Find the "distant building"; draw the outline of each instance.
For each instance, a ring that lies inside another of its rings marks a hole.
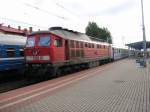
[[[10,25],[6,26],[3,26],[1,23],[0,25],[0,33],[6,34],[17,35],[26,36],[27,34],[32,32],[32,26],[31,28],[30,26],[28,31],[25,27],[25,29],[21,29],[21,28],[19,25],[18,28],[19,29],[11,27]]]

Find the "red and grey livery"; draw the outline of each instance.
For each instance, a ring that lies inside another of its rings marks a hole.
[[[58,74],[64,70],[74,70],[79,67],[81,68],[92,67],[100,65],[102,63],[110,61],[111,59],[112,50],[111,45],[105,42],[96,41],[92,39],[88,36],[82,33],[66,29],[59,27],[53,27],[46,31],[40,31],[34,32],[29,35],[28,36],[25,51],[26,65],[27,71],[33,74],[37,75],[37,73],[54,75]]]

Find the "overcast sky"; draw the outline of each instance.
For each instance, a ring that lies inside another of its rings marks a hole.
[[[110,32],[111,32],[115,46],[121,47],[124,44],[128,43],[142,40],[142,34],[141,11],[141,4],[140,0],[0,0],[0,23],[4,23],[4,25],[8,25],[9,24],[16,27],[18,26],[27,27],[33,26],[34,29],[37,30],[37,27],[41,29],[46,29],[53,26],[60,26],[64,27],[81,32],[85,32],[85,28],[87,25],[89,21],[93,21],[97,23],[100,27],[107,27]],[[145,28],[146,26],[146,36],[147,40],[150,40],[150,16],[149,12],[150,8],[149,3],[150,5],[150,0],[144,0]]]

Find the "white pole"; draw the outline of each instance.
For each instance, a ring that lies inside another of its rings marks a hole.
[[[141,0],[141,4],[142,18],[142,24],[143,38],[143,45],[144,57],[144,61],[146,67],[146,38],[145,29],[144,16],[143,4],[143,0]]]

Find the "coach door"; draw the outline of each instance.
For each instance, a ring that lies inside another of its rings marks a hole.
[[[70,59],[69,54],[69,44],[68,40],[65,40],[65,59],[68,60]]]

